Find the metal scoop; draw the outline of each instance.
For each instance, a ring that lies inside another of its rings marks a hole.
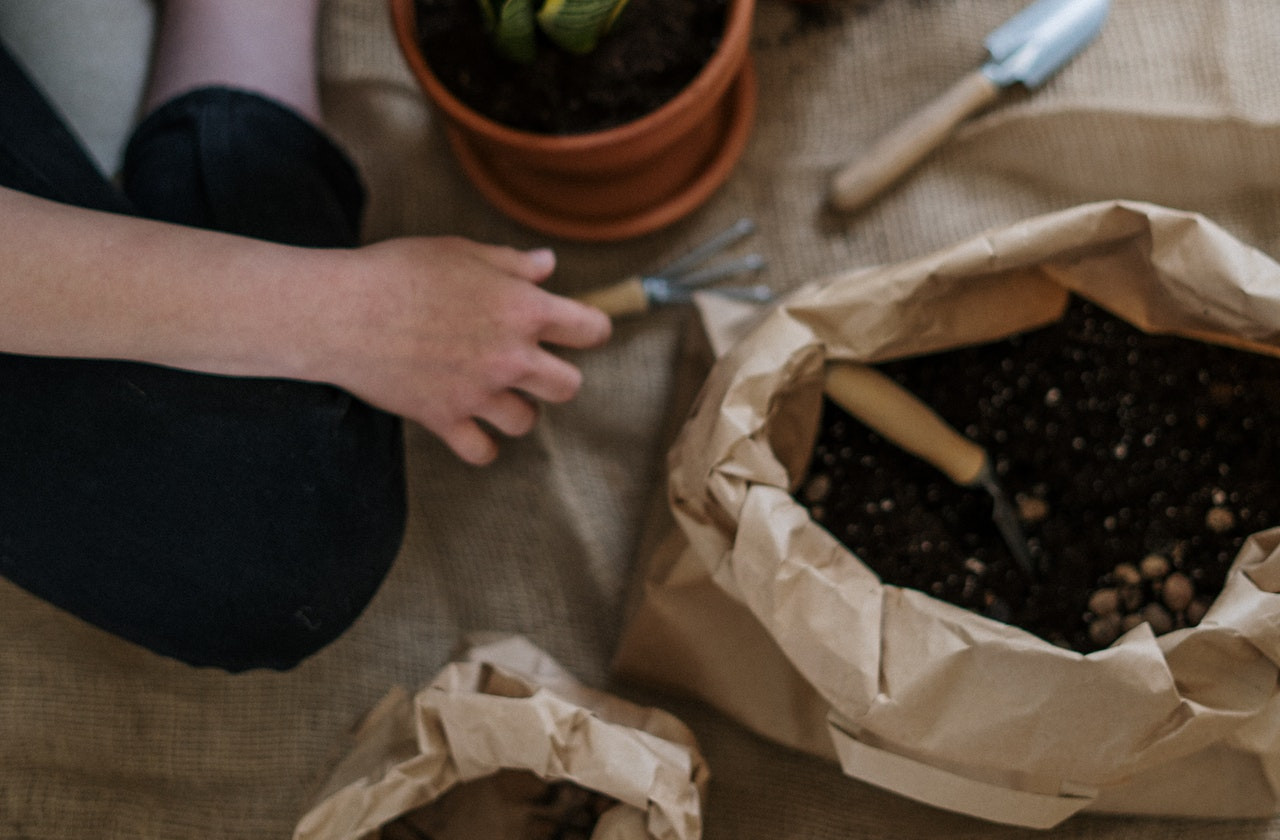
[[[761,270],[765,263],[760,255],[752,254],[701,269],[694,268],[754,231],[755,226],[751,219],[743,218],[727,229],[699,245],[678,259],[654,273],[634,276],[577,297],[579,301],[598,308],[612,317],[643,314],[655,306],[684,303],[690,300],[694,292],[724,277]],[[768,285],[758,284],[753,286],[716,287],[707,291],[733,299],[759,303],[773,301],[774,295]]]
[[[827,365],[825,376],[825,389],[828,396],[853,416],[898,446],[935,466],[957,484],[986,489],[993,501],[993,521],[1018,564],[1027,576],[1036,577],[1036,571],[1016,512],[997,481],[988,455],[982,447],[957,432],[927,405],[890,378],[872,367],[852,362],[834,362]]]

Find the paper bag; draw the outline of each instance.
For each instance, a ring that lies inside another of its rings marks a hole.
[[[1224,590],[1199,625],[1157,637],[1143,624],[1103,651],[1084,655],[912,590],[889,586],[809,516],[791,496],[810,459],[822,405],[822,368],[828,360],[882,361],[1007,337],[1057,320],[1073,291],[1146,331],[1176,334],[1276,354],[1280,351],[1280,265],[1198,216],[1140,203],[1107,201],[1039,217],[903,264],[858,270],[802,288],[738,337],[709,301],[702,304],[710,347],[719,351],[707,375],[669,455],[667,498],[653,515],[642,551],[644,574],[614,666],[620,675],[697,695],[765,737],[841,762],[846,774],[943,808],[1011,824],[1048,828],[1083,808],[1150,814],[1238,817],[1274,814],[1280,803],[1280,529],[1252,535],[1234,562]]]
[[[321,800],[297,825],[293,840],[356,840],[363,838],[421,837],[518,840],[543,836],[588,837],[595,840],[696,840],[701,836],[701,805],[709,773],[692,735],[682,723],[662,710],[644,708],[583,686],[525,638],[479,636],[473,646],[412,698],[403,688],[391,691],[360,725],[353,748],[335,770]]]

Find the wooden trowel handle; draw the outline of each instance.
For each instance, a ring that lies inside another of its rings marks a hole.
[[[898,446],[935,466],[957,484],[971,486],[979,482],[987,461],[986,450],[955,430],[926,404],[883,373],[868,366],[853,362],[832,362],[827,364],[825,374],[825,391],[833,401],[875,431]]]
[[[1001,90],[980,71],[975,71],[956,83],[939,97],[873,144],[866,154],[837,172],[831,182],[829,200],[832,207],[842,211],[852,211],[860,208],[895,182],[943,142],[962,120],[992,103]]]

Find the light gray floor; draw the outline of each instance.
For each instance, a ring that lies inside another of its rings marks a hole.
[[[27,68],[53,100],[105,172],[112,174],[117,170],[122,144],[135,118],[149,52],[154,15],[154,0],[0,0],[0,38]]]

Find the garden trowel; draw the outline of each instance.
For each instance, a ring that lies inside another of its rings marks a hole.
[[[954,429],[926,404],[883,373],[865,364],[844,361],[827,363],[824,388],[827,396],[851,415],[899,447],[936,467],[958,485],[983,488],[992,498],[994,523],[1022,571],[1031,579],[1037,575],[1024,534],[1013,506],[997,481],[987,451]]]
[[[995,102],[1003,90],[1017,84],[1035,90],[1095,38],[1109,13],[1110,0],[1038,0],[989,34],[983,43],[991,58],[980,68],[957,82],[938,98],[874,144],[862,157],[838,171],[830,182],[829,202],[836,210],[849,211],[859,209],[912,168],[949,137],[960,122]]]

